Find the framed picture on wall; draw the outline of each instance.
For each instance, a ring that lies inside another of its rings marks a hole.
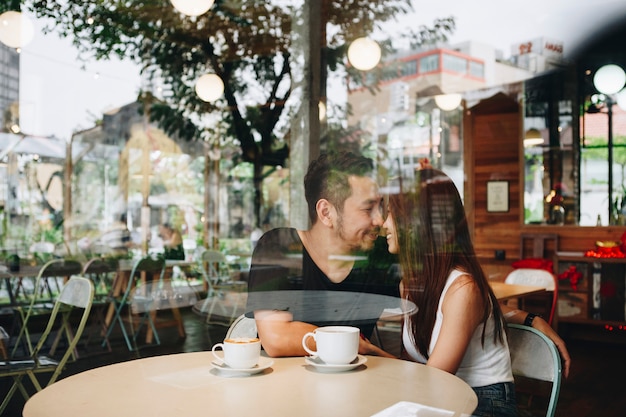
[[[509,212],[509,181],[487,181],[487,212]]]

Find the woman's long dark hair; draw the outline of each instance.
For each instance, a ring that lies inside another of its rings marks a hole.
[[[463,205],[456,186],[448,176],[439,170],[428,168],[416,172],[416,177],[412,184],[403,183],[399,194],[391,195],[389,199],[389,205],[395,223],[400,250],[399,255],[405,296],[419,307],[418,313],[408,318],[412,337],[419,352],[427,358],[431,338],[441,293],[452,270],[459,269],[472,277],[480,291],[484,308],[482,341],[484,345],[485,325],[492,312],[495,320],[494,340],[503,343],[505,329],[503,316],[497,301],[477,260],[470,235]]]

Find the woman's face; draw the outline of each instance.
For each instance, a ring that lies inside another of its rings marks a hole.
[[[386,238],[388,246],[388,251],[393,254],[397,254],[399,252],[399,248],[398,239],[393,218],[392,213],[389,211],[387,218],[383,224],[383,228],[386,229]]]

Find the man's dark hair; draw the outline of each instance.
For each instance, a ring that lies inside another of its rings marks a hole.
[[[310,220],[312,225],[317,221],[316,204],[320,199],[326,199],[338,209],[342,211],[346,199],[350,196],[352,191],[349,182],[349,176],[369,177],[373,175],[375,165],[371,159],[351,152],[323,153],[316,160],[312,161],[304,178],[305,197],[307,201]]]

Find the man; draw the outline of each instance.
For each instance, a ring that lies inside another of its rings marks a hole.
[[[335,323],[314,323],[313,313],[297,309],[298,301],[289,297],[294,296],[294,292],[275,293],[276,290],[298,290],[300,300],[314,293],[303,294],[299,291],[350,291],[350,294],[376,292],[374,285],[383,280],[380,271],[373,268],[363,254],[373,249],[383,222],[382,211],[382,199],[373,175],[374,169],[373,162],[367,158],[346,152],[333,155],[322,155],[310,164],[304,183],[311,227],[307,231],[288,228],[275,229],[267,232],[259,239],[253,255],[249,281],[249,310],[253,310],[260,339],[267,354],[271,356],[306,356],[301,342],[304,335],[322,324],[340,324],[358,325],[365,336],[369,335],[375,324],[375,312],[368,313],[369,320],[350,320],[352,310],[349,300],[336,312]],[[360,344],[359,353],[391,356],[363,337]],[[358,309],[364,306],[352,305]],[[357,302],[358,297],[351,296]]]

